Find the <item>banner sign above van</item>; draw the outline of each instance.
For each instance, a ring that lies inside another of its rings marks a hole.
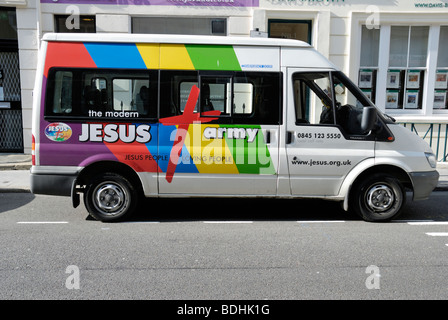
[[[79,5],[83,4],[98,5],[144,5],[148,6],[157,5],[174,5],[178,6],[182,5],[189,6],[220,6],[243,7],[259,7],[259,0],[150,0],[96,0],[40,0],[41,3],[62,4],[72,4]]]

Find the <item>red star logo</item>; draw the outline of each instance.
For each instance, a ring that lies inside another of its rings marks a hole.
[[[195,113],[194,110],[198,100],[200,90],[195,84],[191,89],[183,114],[181,115],[163,118],[158,121],[164,125],[176,125],[178,126],[175,139],[171,151],[166,174],[166,179],[168,183],[171,183],[185,140],[186,135],[190,124],[197,123],[204,123],[219,119],[216,117],[209,117],[212,116],[219,116],[222,111],[215,110],[199,113]],[[201,114],[208,117],[200,117]]]

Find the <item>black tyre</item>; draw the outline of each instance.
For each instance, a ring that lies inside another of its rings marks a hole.
[[[401,213],[406,201],[406,194],[404,188],[398,179],[392,176],[385,174],[375,174],[365,180],[360,182],[353,186],[350,199],[351,209],[363,219],[366,221],[374,222],[387,221],[397,217]]]
[[[105,222],[122,220],[126,217],[127,218],[133,213],[137,205],[138,199],[138,192],[126,178],[118,174],[110,173],[105,173],[99,175],[92,179],[84,195],[84,202],[89,214],[97,220]]]

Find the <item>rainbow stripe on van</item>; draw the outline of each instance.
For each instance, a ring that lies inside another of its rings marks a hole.
[[[263,128],[259,125],[235,125],[209,124],[198,121],[191,123],[177,123],[162,124],[164,118],[157,123],[130,122],[125,124],[127,134],[138,132],[141,125],[148,126],[146,134],[151,139],[143,144],[135,139],[131,143],[122,141],[110,142],[100,139],[90,140],[82,138],[92,125],[96,131],[105,135],[107,123],[99,123],[100,120],[89,122],[51,123],[41,118],[40,129],[40,136],[45,137],[44,130],[49,127],[70,129],[71,135],[68,139],[41,139],[39,163],[43,166],[69,166],[84,167],[98,161],[117,161],[127,164],[137,172],[167,172],[172,156],[172,149],[175,145],[174,140],[180,125],[186,132],[176,165],[175,172],[226,174],[277,174],[276,166],[271,158],[269,147],[263,134]],[[44,108],[47,77],[51,67],[79,68],[167,69],[176,70],[203,70],[234,71],[249,70],[278,71],[280,65],[265,65],[255,57],[251,57],[247,48],[227,45],[203,45],[87,42],[50,42],[47,45],[42,92],[41,108]],[[275,48],[267,48],[268,54],[277,54]],[[116,131],[123,127],[116,125]]]
[[[177,44],[156,44],[134,43],[105,43],[99,42],[95,43],[89,42],[85,43],[75,42],[48,42],[47,57],[45,63],[44,75],[48,76],[48,69],[54,67],[116,68],[145,69],[201,70],[232,71],[248,70],[279,71],[279,61],[278,50],[273,47],[264,49],[264,56],[268,55],[268,59],[255,56],[248,48],[243,46],[189,44],[191,45]],[[277,64],[265,64],[263,61],[277,61]]]

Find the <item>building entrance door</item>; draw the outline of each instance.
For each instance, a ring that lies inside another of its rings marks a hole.
[[[18,49],[17,28],[15,8],[10,8],[0,7],[0,152],[14,152],[23,153],[23,134],[20,80],[19,58]]]

